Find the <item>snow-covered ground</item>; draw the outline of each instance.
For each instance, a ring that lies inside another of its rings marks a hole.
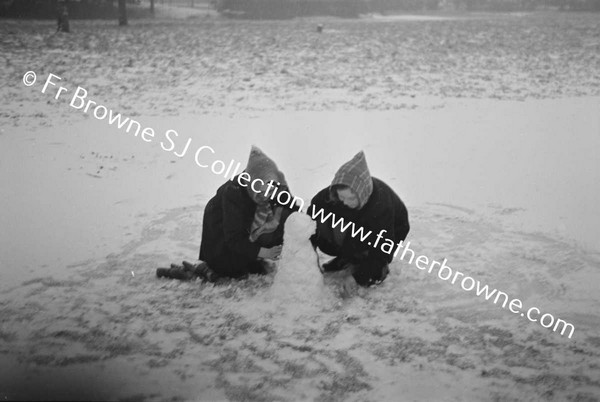
[[[40,394],[71,388],[64,381],[77,366],[81,382],[98,385],[88,389],[106,396],[149,395],[237,399],[235,391],[278,398],[348,397],[381,400],[402,391],[408,399],[480,399],[488,396],[536,398],[540,391],[562,392],[560,398],[587,391],[597,396],[593,362],[577,354],[598,355],[598,217],[592,213],[598,198],[598,119],[592,119],[599,98],[546,101],[450,101],[441,109],[388,112],[326,112],[266,113],[250,118],[208,117],[155,118],[139,116],[138,121],[161,132],[174,129],[198,146],[209,145],[217,152],[213,158],[245,162],[250,145],[257,144],[280,163],[295,194],[307,200],[330,181],[335,169],[358,149],[365,149],[372,172],[390,183],[405,200],[411,213],[411,244],[417,252],[439,260],[447,258],[451,266],[575,325],[575,336],[570,341],[401,262],[394,262],[391,277],[380,287],[351,300],[336,299],[334,289],[324,286],[306,238],[312,227],[304,215],[289,220],[285,252],[275,277],[218,287],[155,280],[155,267],[197,256],[203,207],[223,178],[195,165],[191,153],[181,158],[96,120],[32,131],[17,129],[1,136],[2,181],[6,196],[2,198],[2,250],[4,353],[21,360],[32,378],[44,379]],[[131,373],[115,377],[114,369]]]
[[[148,143],[40,93],[40,84],[27,89],[17,73],[37,69],[18,53],[9,77],[18,84],[3,90],[5,101],[15,98],[4,111],[0,139],[0,265],[0,354],[0,395],[11,398],[263,400],[597,400],[600,396],[600,320],[599,313],[600,256],[598,203],[600,199],[600,96],[587,96],[516,100],[441,97],[437,94],[408,96],[415,105],[381,110],[352,104],[336,108],[307,107],[332,102],[324,91],[306,95],[298,110],[270,106],[190,113],[184,99],[166,93],[161,102],[183,105],[181,113],[144,113],[152,96],[144,92],[123,111],[117,103],[110,76],[100,74],[94,84],[78,83],[103,102],[162,134],[170,128],[180,133],[179,148],[191,137],[190,153],[180,158],[160,148],[160,136]],[[293,193],[307,200],[329,183],[338,166],[363,148],[372,173],[388,182],[408,205],[411,222],[411,248],[458,270],[575,325],[573,339],[543,328],[401,261],[394,261],[389,278],[379,287],[362,291],[352,299],[340,299],[331,283],[323,281],[307,239],[313,225],[305,215],[293,214],[287,225],[284,251],[275,275],[217,286],[155,279],[155,267],[198,256],[203,207],[224,179],[195,164],[192,152],[203,144],[215,149],[214,159],[245,163],[251,144],[259,145],[285,173]],[[399,99],[379,94],[368,105],[393,104]],[[264,78],[256,91],[246,88],[246,96],[267,97]],[[209,95],[232,96],[216,84]],[[598,80],[598,72],[592,68],[590,81]],[[282,101],[277,88],[272,99]],[[69,78],[69,71],[52,71]],[[260,23],[247,23],[250,31]]]

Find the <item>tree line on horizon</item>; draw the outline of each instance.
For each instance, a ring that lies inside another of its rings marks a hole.
[[[54,19],[64,6],[67,9],[69,18],[78,19],[120,19],[125,8],[129,8],[133,5],[140,5],[142,0],[0,0],[0,17],[11,18],[23,18]],[[150,0],[145,0],[146,3],[150,4]]]
[[[585,11],[600,11],[600,0],[209,0],[214,8],[223,15],[231,17],[246,18],[291,18],[299,16],[310,16],[327,15],[351,18],[368,13],[388,13],[408,11],[460,10],[471,11],[531,11],[541,8],[553,8],[558,10]],[[80,19],[118,19],[121,25],[127,25],[126,8],[135,7],[136,15],[151,16],[154,10],[154,0],[131,0],[0,0],[0,17],[9,18],[36,18],[45,19],[60,18],[61,6],[67,12],[69,18]],[[148,10],[147,14],[139,13],[140,9]]]

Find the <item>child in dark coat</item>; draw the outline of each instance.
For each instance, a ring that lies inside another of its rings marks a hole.
[[[208,203],[204,212],[202,237],[198,262],[192,264],[184,261],[183,266],[172,265],[170,269],[158,269],[156,275],[182,279],[190,279],[200,277],[212,282],[222,277],[241,278],[253,273],[263,274],[267,272],[267,260],[274,260],[279,257],[283,241],[284,222],[292,212],[292,206],[281,206],[271,200],[270,191],[287,191],[286,179],[274,162],[258,148],[253,146],[245,171],[220,187],[215,195]]]
[[[313,214],[312,207],[317,211],[322,208],[325,216],[330,213],[335,214],[335,219],[343,218],[345,223],[353,222],[355,226],[342,231],[340,224],[333,228],[332,220],[322,221],[315,219],[317,224],[316,233],[310,238],[313,246],[336,258],[323,265],[323,270],[327,272],[348,269],[350,274],[344,280],[343,286],[345,291],[351,291],[356,285],[369,286],[383,281],[389,272],[388,265],[393,260],[393,252],[377,246],[382,244],[376,235],[384,233],[389,242],[397,243],[405,239],[410,229],[407,209],[396,193],[384,182],[371,176],[366,161],[365,154],[361,151],[339,169],[330,186],[318,192],[312,200],[309,212]],[[361,226],[364,234],[371,231],[369,236],[361,240],[360,235],[352,236],[352,230],[358,230]]]

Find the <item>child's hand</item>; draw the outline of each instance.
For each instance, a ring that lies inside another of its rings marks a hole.
[[[343,299],[344,298],[350,297],[356,294],[358,290],[358,285],[352,275],[348,275],[343,278],[342,279],[340,285],[340,295]]]
[[[282,245],[278,245],[270,248],[261,248],[258,254],[258,257],[264,259],[268,259],[273,260],[278,259],[281,253],[282,249]]]

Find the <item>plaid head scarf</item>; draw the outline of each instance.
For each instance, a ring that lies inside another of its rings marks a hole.
[[[368,201],[373,191],[373,183],[367,164],[365,155],[363,151],[360,151],[349,161],[342,165],[335,175],[333,180],[331,186],[338,185],[344,185],[349,187],[357,196],[359,200],[359,209],[363,207]]]

